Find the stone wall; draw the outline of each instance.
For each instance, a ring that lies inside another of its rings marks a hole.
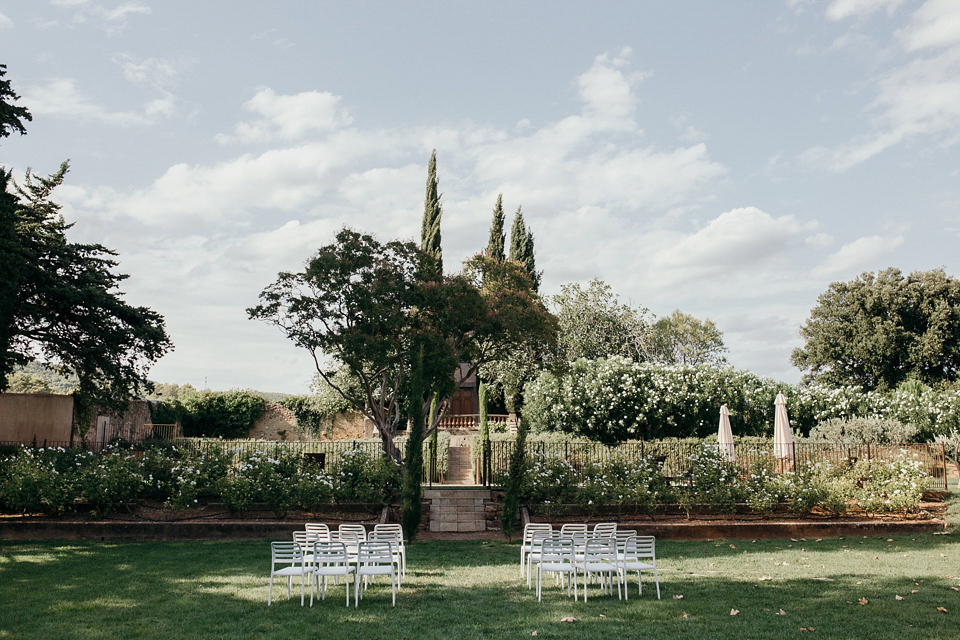
[[[67,444],[71,441],[73,418],[73,399],[72,395],[48,394],[30,394],[2,393],[0,397],[0,441],[29,443],[35,441],[41,445],[45,442]]]
[[[138,399],[129,401],[127,409],[122,415],[116,415],[98,411],[96,416],[92,419],[84,437],[84,441],[89,448],[96,449],[119,439],[134,443],[138,443],[153,436],[153,426],[148,401]]]
[[[247,436],[256,439],[293,441],[314,439],[339,440],[370,438],[374,436],[373,424],[358,412],[339,413],[326,418],[319,434],[305,434],[298,428],[296,418],[293,412],[280,404],[271,402],[265,405],[263,413]]]

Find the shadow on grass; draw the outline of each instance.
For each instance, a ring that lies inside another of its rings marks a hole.
[[[422,543],[408,549],[410,570],[392,608],[389,582],[372,586],[358,608],[343,605],[343,585],[331,589],[325,601],[301,609],[296,582],[294,598],[288,601],[282,581],[274,584],[275,605],[266,607],[269,549],[266,541],[107,544],[82,542],[0,543],[0,638],[238,638],[243,637],[288,638],[303,634],[355,638],[509,638],[532,635],[561,638],[767,638],[800,633],[800,628],[816,628],[816,637],[849,638],[954,637],[960,624],[960,593],[950,588],[960,584],[960,552],[953,543],[937,552],[936,544],[947,535],[926,540],[919,536],[915,546],[881,554],[876,543],[811,551],[787,541],[766,541],[758,553],[719,543],[660,543],[662,600],[657,601],[652,580],[644,573],[644,595],[638,598],[634,575],[628,602],[592,590],[589,603],[574,602],[551,580],[546,580],[542,604],[520,580],[516,545],[467,541]],[[576,623],[560,622],[563,617],[576,617]]]

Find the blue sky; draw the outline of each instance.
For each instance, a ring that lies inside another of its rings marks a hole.
[[[663,316],[677,309],[714,320],[725,335],[731,365],[793,382],[801,375],[788,361],[800,325],[829,283],[892,266],[908,271],[942,267],[956,276],[960,210],[960,3],[953,0],[788,0],[781,2],[220,2],[59,0],[52,2],[0,2],[0,62],[34,118],[27,136],[3,140],[0,161],[20,174],[28,167],[44,175],[69,158],[73,169],[58,194],[76,240],[101,242],[119,252],[127,299],[163,313],[177,349],[154,366],[152,379],[220,388],[304,392],[313,367],[275,328],[247,320],[245,311],[280,270],[296,270],[344,224],[390,239],[418,237],[427,159],[436,148],[444,207],[443,238],[447,270],[484,246],[497,193],[511,214],[520,204],[533,231],[547,295],[569,282],[607,281],[624,301]]]

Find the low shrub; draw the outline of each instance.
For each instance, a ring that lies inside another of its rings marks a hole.
[[[134,502],[146,487],[146,483],[139,460],[131,452],[124,450],[109,450],[93,457],[90,463],[80,467],[79,480],[82,496],[90,505],[95,513],[102,516],[110,514],[122,505]]]

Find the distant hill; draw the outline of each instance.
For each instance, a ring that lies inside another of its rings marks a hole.
[[[38,378],[50,389],[52,393],[63,394],[68,394],[72,393],[78,384],[78,380],[76,376],[64,377],[46,367],[42,364],[35,361],[25,366],[17,368],[14,373],[24,374]]]

